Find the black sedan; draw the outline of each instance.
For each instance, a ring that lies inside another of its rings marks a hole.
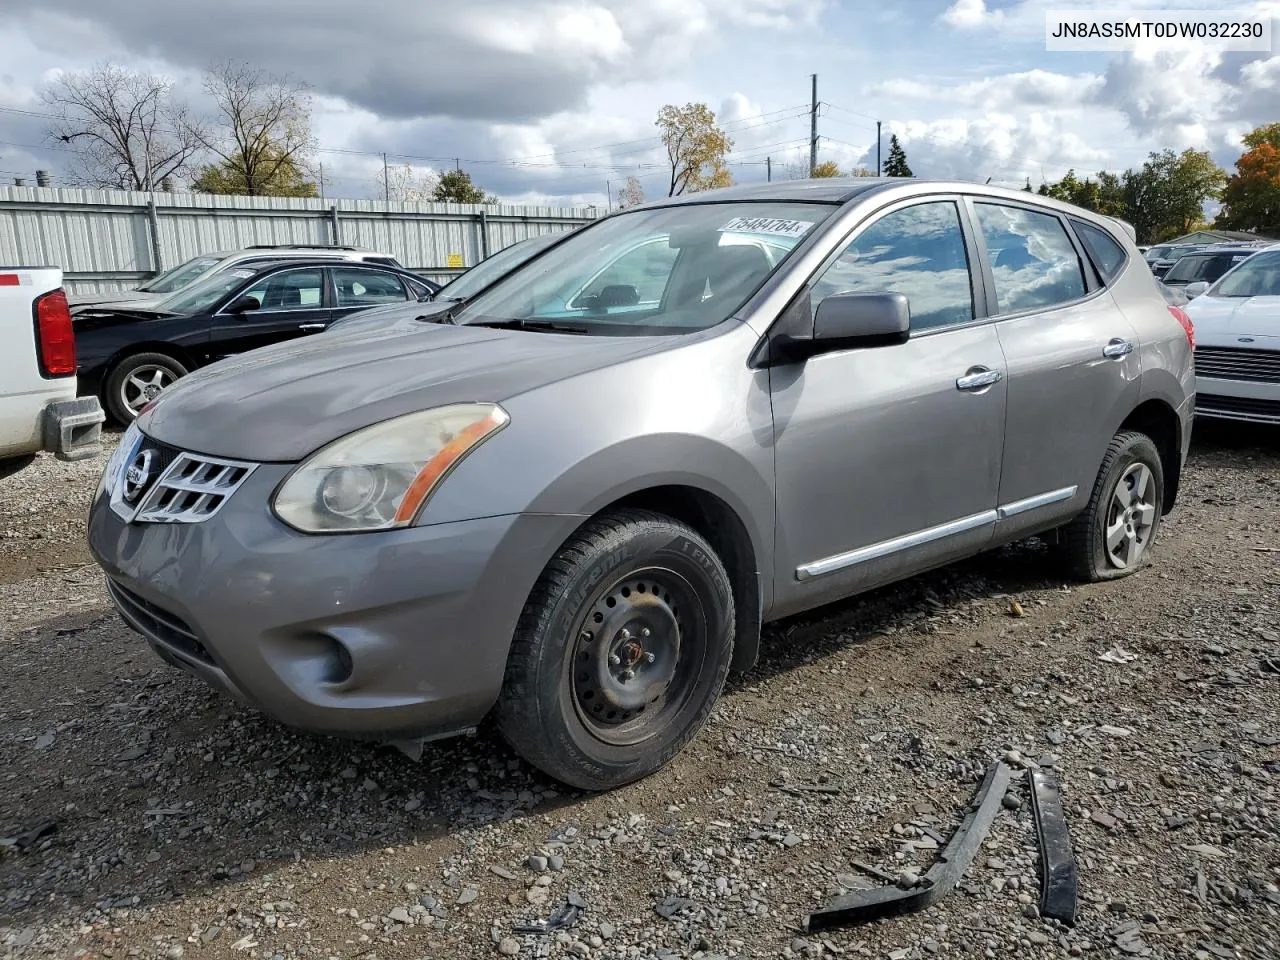
[[[334,320],[365,308],[431,297],[440,286],[405,270],[352,262],[294,260],[225,270],[165,298],[142,306],[112,308],[108,305],[77,311],[74,317],[80,392],[99,395],[105,408],[117,421],[128,424],[161,390],[190,371],[223,358],[277,342],[324,331]]]

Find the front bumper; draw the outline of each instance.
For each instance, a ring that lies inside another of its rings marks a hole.
[[[369,534],[301,536],[272,517],[266,505],[288,467],[265,464],[257,468],[214,517],[198,523],[132,523],[120,518],[101,491],[91,509],[88,533],[90,551],[106,573],[113,599],[124,620],[145,637],[161,657],[290,726],[338,735],[392,739],[440,736],[474,727],[499,695],[511,638],[524,603],[547,561],[579,520],[561,516],[500,516]]]
[[[1248,381],[1212,377],[1198,376],[1196,382],[1197,399],[1195,412],[1197,417],[1267,424],[1280,424],[1280,382]]]

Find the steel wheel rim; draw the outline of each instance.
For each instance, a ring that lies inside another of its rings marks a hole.
[[[709,630],[703,604],[690,580],[668,567],[650,567],[628,573],[600,591],[576,625],[570,664],[570,694],[576,714],[590,735],[611,746],[628,746],[646,740],[665,727],[686,707],[696,687],[708,649]]]
[[[1139,563],[1149,546],[1157,517],[1157,508],[1155,504],[1155,480],[1151,470],[1145,463],[1134,463],[1123,472],[1116,484],[1109,499],[1103,530],[1105,548],[1110,563],[1117,569],[1132,569]]]
[[[124,407],[134,415],[138,415],[143,407],[177,379],[172,371],[157,364],[144,364],[133,369],[123,380],[120,387],[120,399]]]

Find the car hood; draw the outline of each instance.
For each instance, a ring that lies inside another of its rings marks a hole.
[[[1184,308],[1197,328],[1197,337],[1206,336],[1275,336],[1280,335],[1280,296],[1270,296],[1243,298],[1232,298],[1203,295],[1194,299]]]
[[[669,346],[674,337],[603,337],[446,325],[406,319],[385,325],[359,325],[264,348],[214,364],[179,380],[137,421],[140,430],[164,444],[209,455],[263,462],[295,462],[337,438],[376,422],[443,404],[471,401],[499,402],[534,388]]]
[[[91,305],[108,304],[112,306],[131,305],[143,305],[153,303],[162,295],[133,290],[125,290],[106,293],[76,294],[67,297],[71,307],[80,307]]]

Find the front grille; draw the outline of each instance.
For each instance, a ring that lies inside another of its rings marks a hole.
[[[113,580],[108,579],[107,584],[110,595],[128,622],[149,638],[189,657],[209,665],[215,665],[214,660],[189,625],[179,617],[142,598]]]
[[[1280,423],[1280,400],[1232,397],[1216,395],[1196,394],[1196,411],[1198,415],[1263,423]]]
[[[112,495],[112,507],[122,518],[132,522],[167,523],[198,523],[213,517],[256,468],[256,464],[179,451],[145,438],[122,467]],[[133,464],[145,464],[147,477],[140,483],[131,483],[130,469]]]
[[[1267,382],[1280,382],[1280,351],[1274,351],[1229,347],[1215,347],[1197,346],[1195,353],[1195,369],[1198,376],[1244,381]]]

